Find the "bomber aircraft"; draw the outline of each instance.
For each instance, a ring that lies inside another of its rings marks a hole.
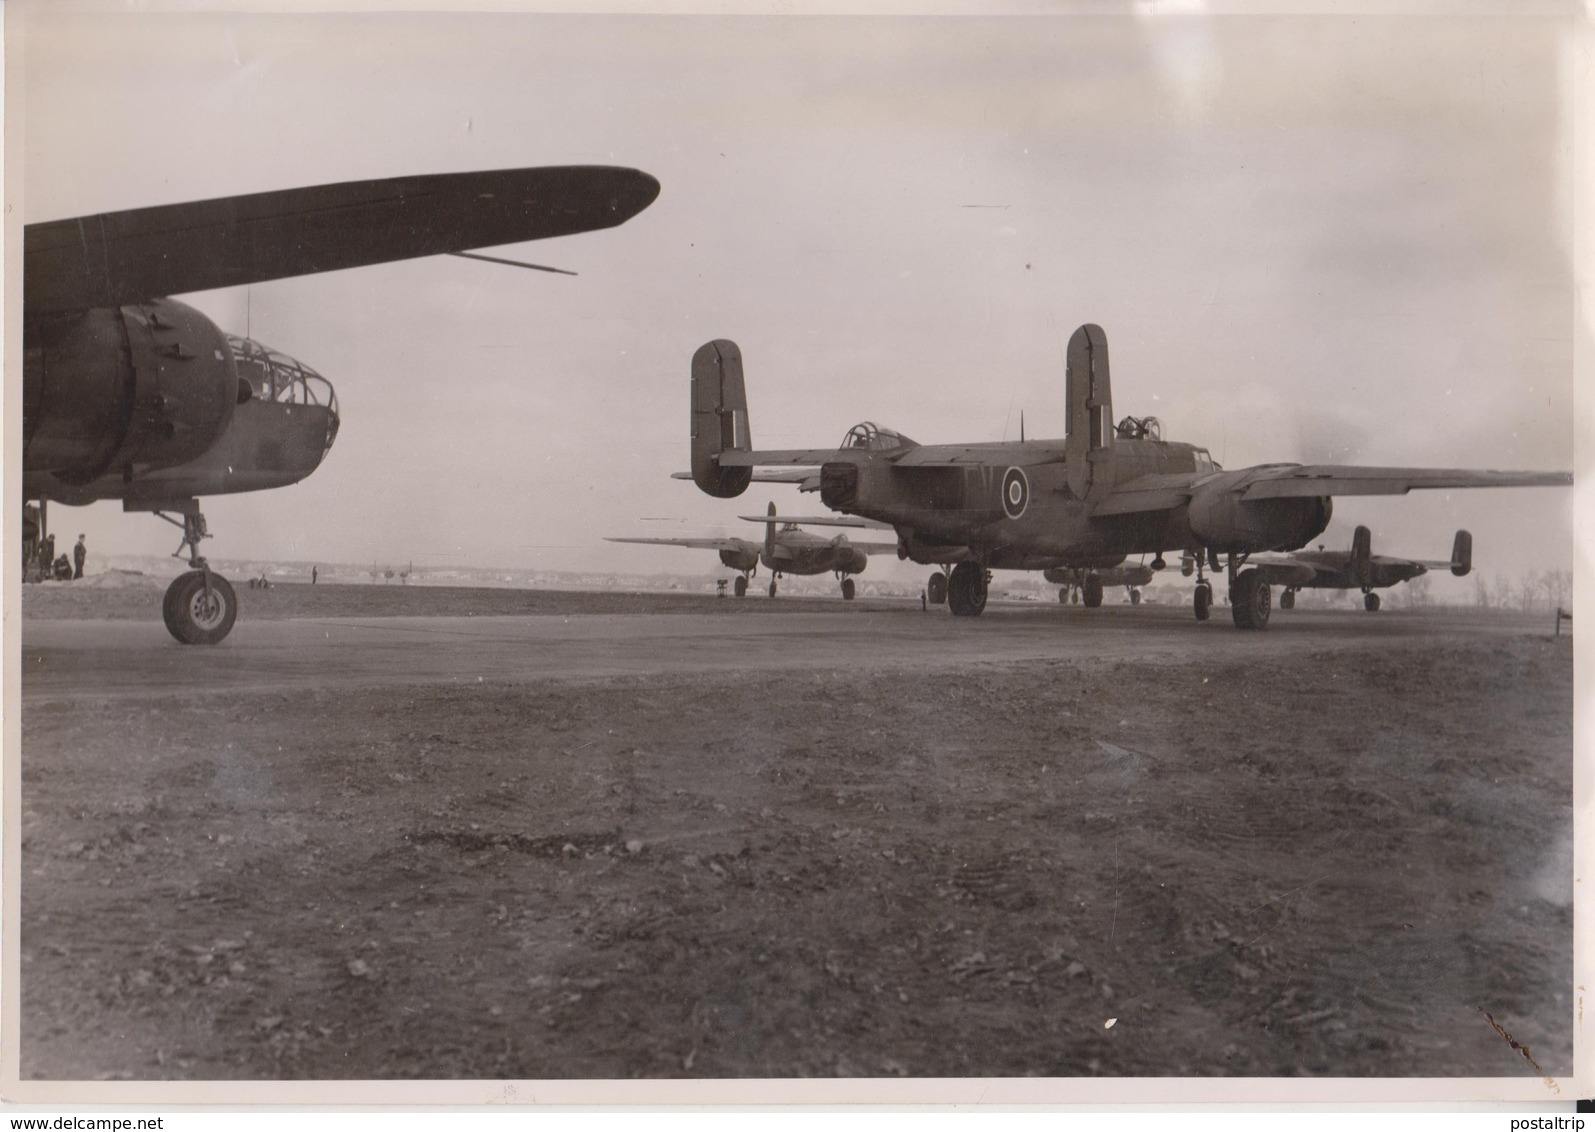
[[[1065,603],[1076,602],[1091,608],[1101,607],[1106,587],[1125,587],[1131,605],[1138,605],[1141,600],[1141,588],[1150,584],[1156,573],[1148,564],[1122,564],[1104,569],[1087,569],[1067,567],[1051,567],[1044,571],[1044,580],[1060,586],[1059,601]],[[940,599],[945,601],[945,588]]]
[[[148,511],[183,529],[177,558],[187,551],[190,568],[167,589],[162,610],[168,630],[180,642],[212,644],[226,637],[237,615],[237,599],[228,581],[210,569],[197,547],[209,535],[198,497],[285,486],[316,470],[337,436],[340,419],[332,384],[308,366],[250,339],[226,334],[200,312],[167,296],[432,255],[450,254],[542,270],[559,270],[472,253],[480,249],[618,226],[648,206],[660,191],[656,179],[636,169],[600,166],[564,166],[430,175],[332,184],[154,207],[26,225],[24,235],[23,499],[79,505],[118,498],[127,512]]]
[[[1466,530],[1456,531],[1450,561],[1425,561],[1371,554],[1371,533],[1367,527],[1358,525],[1355,529],[1350,551],[1325,551],[1321,545],[1317,550],[1257,559],[1255,565],[1268,583],[1283,587],[1279,602],[1280,609],[1293,609],[1296,592],[1303,588],[1360,589],[1364,595],[1364,608],[1369,612],[1377,612],[1382,604],[1375,588],[1387,588],[1426,574],[1430,569],[1447,570],[1459,578],[1471,572],[1472,535]]]
[[[1102,328],[1088,323],[1072,334],[1066,353],[1067,431],[1064,439],[926,446],[868,422],[853,427],[837,449],[758,451],[752,447],[741,352],[732,340],[712,340],[694,352],[691,370],[691,472],[701,491],[724,499],[743,493],[756,466],[819,466],[821,501],[835,511],[888,523],[897,531],[899,556],[946,571],[947,601],[953,615],[975,616],[984,611],[991,569],[1112,569],[1132,554],[1153,554],[1152,569],[1162,569],[1164,551],[1192,553],[1197,577],[1192,603],[1197,620],[1208,620],[1214,594],[1203,569],[1226,569],[1234,624],[1247,630],[1265,628],[1271,611],[1271,589],[1265,574],[1247,562],[1254,553],[1298,550],[1327,528],[1335,495],[1393,495],[1419,488],[1566,486],[1573,481],[1568,472],[1495,471],[1277,463],[1225,471],[1198,445],[1163,440],[1157,420],[1128,417],[1113,426],[1107,342]]]
[[[798,520],[778,516],[772,501],[765,516],[740,516],[748,521],[765,523],[766,528],[763,542],[734,538],[607,538],[611,542],[681,546],[718,551],[722,564],[740,573],[733,585],[735,597],[746,596],[750,579],[761,563],[772,573],[767,593],[773,598],[778,594],[777,580],[786,573],[797,576],[833,573],[839,579],[842,598],[853,600],[856,586],[851,576],[864,572],[870,554],[896,552],[896,542],[850,542],[844,534],[829,539],[799,529]],[[863,519],[840,519],[830,516],[815,520],[833,526],[864,527],[885,527]]]

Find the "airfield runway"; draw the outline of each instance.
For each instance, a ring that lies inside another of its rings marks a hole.
[[[332,586],[239,590],[245,613],[227,642],[210,650],[175,645],[158,622],[158,593],[50,586],[24,594],[22,1076],[36,1078],[1231,1075],[1485,1076],[1558,1074],[1571,1070],[1571,646],[1544,619],[1459,613],[1278,611],[1266,633],[1236,632],[1223,608],[1204,626],[1185,607],[1004,604],[969,622],[903,602]]]

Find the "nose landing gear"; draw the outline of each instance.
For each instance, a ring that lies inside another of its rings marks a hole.
[[[199,541],[210,536],[196,500],[189,499],[171,507],[182,515],[181,523],[161,510],[152,511],[157,517],[183,529],[183,539],[173,557],[182,557],[187,550],[191,570],[179,576],[168,588],[163,599],[163,620],[174,638],[184,644],[217,644],[229,634],[236,620],[238,605],[234,590],[224,577],[211,571],[206,560],[198,551]]]

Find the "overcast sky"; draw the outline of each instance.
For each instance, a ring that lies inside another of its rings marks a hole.
[[[1287,460],[1556,470],[1573,467],[1569,69],[1559,23],[1545,19],[1234,17],[836,18],[459,15],[193,15],[35,6],[8,48],[27,70],[12,157],[22,163],[25,222],[358,178],[548,164],[607,163],[639,167],[663,184],[658,202],[619,229],[517,247],[518,256],[580,272],[575,279],[441,257],[186,297],[219,323],[306,361],[337,386],[344,426],[323,468],[291,489],[206,500],[213,556],[449,565],[709,571],[690,551],[606,545],[602,535],[759,534],[734,515],[764,508],[820,510],[818,499],[781,486],[718,502],[667,476],[687,465],[688,359],[703,340],[730,336],[744,349],[754,442],[762,448],[828,445],[867,417],[928,443],[1009,439],[1063,434],[1063,344],[1079,322],[1102,323],[1111,345],[1116,413],[1157,414],[1169,438],[1205,443],[1225,466]],[[1489,573],[1572,564],[1571,491],[1532,488],[1339,501],[1325,542],[1348,545],[1353,524],[1373,527],[1375,551],[1444,558],[1456,526],[1475,531],[1475,565]],[[170,552],[174,531],[104,503],[52,510],[52,528],[102,551]],[[871,571],[914,578],[925,570],[877,558]]]

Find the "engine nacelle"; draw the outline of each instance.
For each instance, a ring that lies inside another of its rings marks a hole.
[[[720,560],[724,566],[730,569],[745,573],[753,571],[759,565],[759,549],[755,546],[751,546],[745,549],[722,549],[718,552]]]
[[[140,473],[185,464],[208,450],[227,429],[240,396],[239,376],[224,334],[199,311],[167,298],[145,304],[93,309],[28,326],[24,348],[23,470],[47,472],[68,483],[87,483],[108,472]]]
[[[1332,500],[1328,497],[1283,497],[1243,500],[1236,488],[1217,485],[1194,494],[1188,508],[1190,530],[1201,545],[1218,552],[1290,551],[1301,548],[1327,528],[1332,512]]]
[[[868,563],[868,555],[863,551],[853,547],[847,547],[847,559],[841,568],[845,573],[858,574],[864,571]]]

